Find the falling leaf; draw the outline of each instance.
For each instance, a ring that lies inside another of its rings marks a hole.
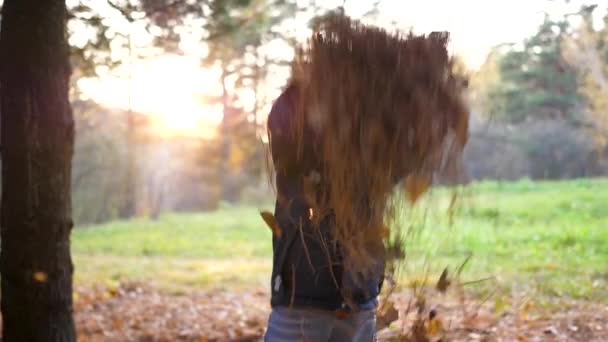
[[[448,267],[446,267],[441,274],[439,279],[436,285],[436,289],[441,293],[445,293],[449,287],[451,283],[449,279],[448,278]]]
[[[382,232],[382,238],[384,239],[388,239],[390,236],[390,229],[388,227],[384,226],[383,226],[381,230]]]
[[[415,175],[411,175],[407,177],[405,183],[405,187],[411,204],[415,204],[419,197],[429,188],[430,184],[430,178],[426,176]]]
[[[454,191],[451,196],[449,205],[448,210],[449,221],[450,227],[453,223],[453,219],[456,201],[458,197],[458,193],[455,191]]]
[[[387,301],[383,307],[377,314],[377,329],[379,330],[384,328],[388,326],[399,318],[399,313],[396,309],[393,302]]]
[[[44,272],[38,271],[33,273],[33,279],[37,282],[43,283],[47,281],[48,279],[48,275]]]
[[[281,236],[281,231],[279,226],[277,222],[276,221],[275,217],[272,213],[265,211],[259,213],[267,225],[271,230],[275,236],[275,237],[280,238]]]
[[[337,318],[340,320],[345,319],[347,316],[347,312],[342,309],[337,309],[335,313]]]
[[[414,323],[411,328],[411,331],[412,341],[418,341],[422,342],[431,341],[428,339],[427,332],[427,328],[425,324],[425,320],[420,317],[418,317]]]

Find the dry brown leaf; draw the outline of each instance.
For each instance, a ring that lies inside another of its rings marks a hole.
[[[261,211],[260,214],[262,218],[267,225],[271,230],[273,233],[275,237],[280,238],[281,236],[281,230],[277,222],[276,221],[275,217],[272,213],[265,211]]]
[[[388,301],[382,306],[382,310],[377,313],[377,323],[376,329],[381,330],[387,327],[399,318],[399,313],[396,309],[393,302]]]
[[[313,153],[322,165],[318,171],[321,180],[332,180],[323,186],[304,186],[305,197],[315,209],[315,217],[324,217],[323,213],[331,211],[332,221],[332,236],[349,256],[348,266],[363,274],[375,267],[384,237],[383,223],[390,227],[395,221],[398,201],[394,201],[394,188],[398,181],[404,180],[404,194],[414,203],[431,185],[431,175],[441,167],[447,155],[459,155],[462,146],[446,148],[451,136],[455,133],[458,137],[456,144],[465,142],[468,122],[466,104],[462,97],[463,89],[453,69],[453,60],[448,50],[449,33],[437,32],[426,35],[391,31],[367,25],[337,12],[331,12],[316,20],[311,38],[297,50],[287,96],[293,99],[295,111],[291,125],[295,142],[298,162],[307,163]],[[311,142],[310,131],[317,135]]]
[[[122,321],[119,319],[114,319],[112,323],[113,328],[116,329],[121,329],[122,327]]]
[[[409,199],[410,203],[415,204],[421,195],[427,191],[430,186],[431,182],[429,176],[411,175],[406,178],[405,185],[405,189]]]
[[[117,296],[103,300],[103,293],[108,293],[108,287],[76,288],[79,299],[75,304],[75,318],[79,339],[85,341],[142,341],[146,340],[163,341],[257,341],[262,340],[270,309],[267,290],[252,290],[235,292],[221,291],[192,291],[182,295],[166,293],[142,284],[122,284],[118,287]],[[441,316],[435,315],[436,311],[428,309],[435,304],[433,298],[418,299],[418,310],[414,309],[407,315],[414,294],[408,292],[394,293],[390,300],[395,309],[402,310],[396,323],[380,331],[377,336],[390,337],[382,341],[471,341],[470,333],[481,335],[481,340],[498,341],[514,341],[520,334],[520,341],[526,341],[538,336],[549,341],[553,336],[555,340],[608,341],[608,332],[605,323],[608,319],[608,310],[603,306],[584,302],[580,302],[566,310],[538,312],[545,309],[541,306],[528,307],[530,316],[543,318],[531,320],[517,326],[519,311],[506,309],[501,315],[495,315],[491,304],[481,305],[474,316],[463,316],[460,303],[455,297],[441,296]],[[549,334],[545,332],[551,326],[556,328]],[[82,305],[83,298],[90,301],[87,305]],[[442,327],[442,331],[431,337]],[[241,337],[236,336],[239,330]]]
[[[435,317],[435,318],[429,320],[426,324],[426,333],[428,337],[434,337],[441,333],[443,330],[443,324],[441,320],[439,318]]]
[[[439,292],[444,293],[447,291],[451,283],[451,282],[448,277],[448,267],[446,267],[441,274],[436,285],[436,288]]]

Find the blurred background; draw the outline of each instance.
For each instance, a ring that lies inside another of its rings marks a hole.
[[[608,18],[605,7],[592,1],[435,1],[297,1],[283,0],[213,1],[206,5],[185,1],[144,0],[137,4],[97,1],[70,1],[73,17],[69,24],[74,68],[72,101],[78,129],[73,182],[75,221],[80,225],[136,216],[156,217],[162,212],[214,210],[222,203],[255,203],[272,200],[266,169],[266,137],[265,122],[269,109],[288,77],[294,46],[307,38],[311,17],[341,5],[347,14],[373,24],[421,33],[444,30],[451,32],[451,47],[464,73],[470,76],[471,138],[465,153],[465,169],[472,180],[564,179],[604,175],[608,172],[606,143],[608,135]]]

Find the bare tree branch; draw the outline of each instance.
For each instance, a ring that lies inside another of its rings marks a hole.
[[[107,4],[119,12],[126,20],[130,22],[134,22],[136,20],[132,17],[131,12],[130,12],[119,6],[110,0],[106,0]]]

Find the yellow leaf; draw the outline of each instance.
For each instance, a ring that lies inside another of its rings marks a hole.
[[[495,314],[499,314],[502,313],[503,310],[508,307],[509,304],[507,300],[502,296],[496,296],[494,306],[494,310]]]
[[[437,318],[433,318],[428,321],[426,325],[426,334],[431,337],[435,336],[441,332],[443,328],[441,320]]]
[[[527,300],[520,308],[519,311],[520,317],[523,321],[527,321],[529,318],[529,316],[528,312],[533,308],[534,304],[531,300]]]

